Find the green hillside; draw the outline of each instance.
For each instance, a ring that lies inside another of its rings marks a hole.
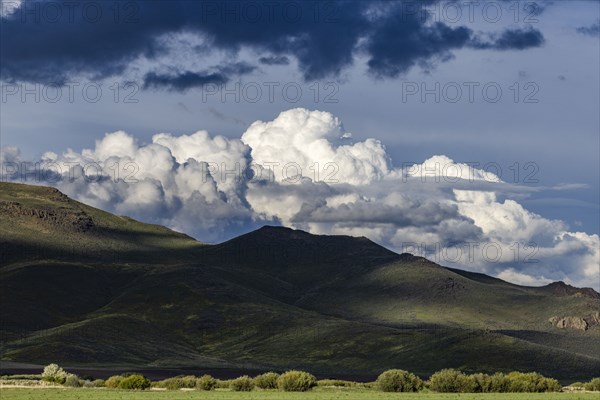
[[[74,201],[52,188],[0,183],[0,327],[2,360],[42,364],[52,362],[75,366],[237,368],[258,370],[300,368],[322,373],[374,375],[388,368],[404,368],[424,375],[449,366],[471,371],[533,370],[562,379],[587,379],[600,371],[600,327],[597,322],[600,305],[599,293],[558,283],[542,288],[522,287],[483,275],[445,268],[418,257],[392,252],[364,238],[341,236],[319,236],[280,227],[265,227],[218,245],[206,245],[160,226],[144,224],[125,217],[116,216]],[[560,329],[548,321],[554,317],[586,322],[585,330],[570,326]]]
[[[177,233],[162,226],[141,223],[125,216],[116,216],[73,200],[53,188],[1,182],[0,187],[0,213],[2,220],[0,235],[3,244],[0,255],[4,265],[32,260],[56,260],[79,261],[86,260],[107,263],[119,262],[168,263],[175,259],[180,260],[190,250],[201,247],[201,244],[185,234]]]

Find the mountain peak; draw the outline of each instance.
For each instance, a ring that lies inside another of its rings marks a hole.
[[[543,289],[550,291],[557,296],[561,297],[564,296],[580,296],[592,298],[600,299],[600,294],[591,288],[581,288],[575,287],[566,283],[562,281],[556,281],[558,282],[553,282],[543,287]]]
[[[287,227],[275,225],[263,225],[263,226],[257,229],[257,231],[293,231],[296,230],[288,227]]]
[[[317,235],[287,227],[266,225],[256,230],[240,236],[206,250],[207,257],[212,260],[226,261],[228,265],[243,266],[248,266],[278,274],[285,270],[294,274],[319,275],[348,270],[353,268],[384,263],[399,259],[399,255],[379,245],[364,237],[357,237],[338,235]],[[316,271],[308,272],[315,266],[319,266]]]
[[[265,225],[249,233],[249,234],[272,235],[286,236],[287,235],[298,235],[302,236],[311,235],[307,232],[302,230],[281,226],[271,225]]]
[[[352,243],[355,245],[370,247],[388,255],[399,256],[390,250],[372,241],[364,236],[337,235],[315,234],[299,229],[294,229],[289,227],[269,225],[264,226],[232,240],[243,238],[246,240],[255,239],[253,240],[262,239],[277,241],[283,241],[287,240],[294,241],[304,241],[312,246],[323,246],[327,247],[338,244],[347,243]]]

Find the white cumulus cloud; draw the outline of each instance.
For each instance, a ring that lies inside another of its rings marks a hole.
[[[398,252],[407,251],[425,256],[443,265],[487,273],[518,284],[539,285],[557,280],[600,289],[600,241],[598,235],[571,231],[565,222],[545,218],[525,209],[512,194],[529,189],[506,183],[493,173],[472,164],[456,162],[444,155],[436,155],[414,165],[394,165],[383,144],[375,139],[354,142],[340,120],[328,112],[293,109],[283,112],[271,121],[256,121],[237,139],[215,136],[201,130],[188,135],[155,134],[151,143],[141,143],[128,133],[121,131],[105,134],[92,149],[66,150],[62,154],[45,153],[41,160],[54,174],[45,173],[39,183],[53,185],[77,199],[106,210],[174,228],[209,242],[221,241],[264,224],[273,222],[322,234],[363,235]],[[1,149],[4,179],[22,180],[18,170],[20,151],[12,146]]]

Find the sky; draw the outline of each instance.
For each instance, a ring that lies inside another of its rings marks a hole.
[[[111,212],[170,227],[208,243],[218,243],[266,224],[288,226],[318,234],[345,234],[365,236],[393,250],[420,254],[444,265],[490,274],[518,284],[541,285],[558,280],[600,290],[600,32],[600,3],[596,1],[261,1],[2,1],[0,11],[0,154],[2,180],[52,185],[76,199]]]

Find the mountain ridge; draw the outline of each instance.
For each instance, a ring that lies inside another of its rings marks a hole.
[[[427,259],[408,253],[400,254],[374,242],[364,236],[338,235],[314,234],[298,229],[276,225],[265,225],[254,230],[220,243],[214,244],[206,244],[184,233],[174,231],[161,225],[143,223],[127,216],[114,216],[118,218],[140,224],[155,227],[172,234],[206,246],[220,246],[249,237],[257,237],[261,239],[281,239],[283,233],[295,239],[318,238],[330,238],[350,240],[358,243],[364,242],[373,247],[380,249],[383,255],[401,258],[406,257],[413,259],[421,259],[425,262],[431,262]],[[84,204],[71,199],[54,187],[4,182],[0,182],[0,193],[10,190],[14,190],[15,187],[30,188],[38,196],[37,200],[41,200],[45,197],[51,200],[67,203],[71,202],[79,204]],[[543,286],[529,286],[532,287],[545,288],[561,295],[572,295],[578,293],[589,297],[600,298],[600,293],[589,287],[576,287],[561,281],[555,281]],[[23,214],[38,217],[42,220],[51,219],[56,215],[51,212],[52,208],[24,208],[16,201],[8,201],[0,195],[0,214],[11,210],[27,210]],[[84,232],[93,226],[93,220],[82,211],[82,219],[70,221],[76,228],[80,226]],[[478,275],[484,279],[497,280],[508,283],[498,278],[481,273],[441,266],[449,270],[470,277]],[[100,210],[97,210],[103,213],[110,214]]]

